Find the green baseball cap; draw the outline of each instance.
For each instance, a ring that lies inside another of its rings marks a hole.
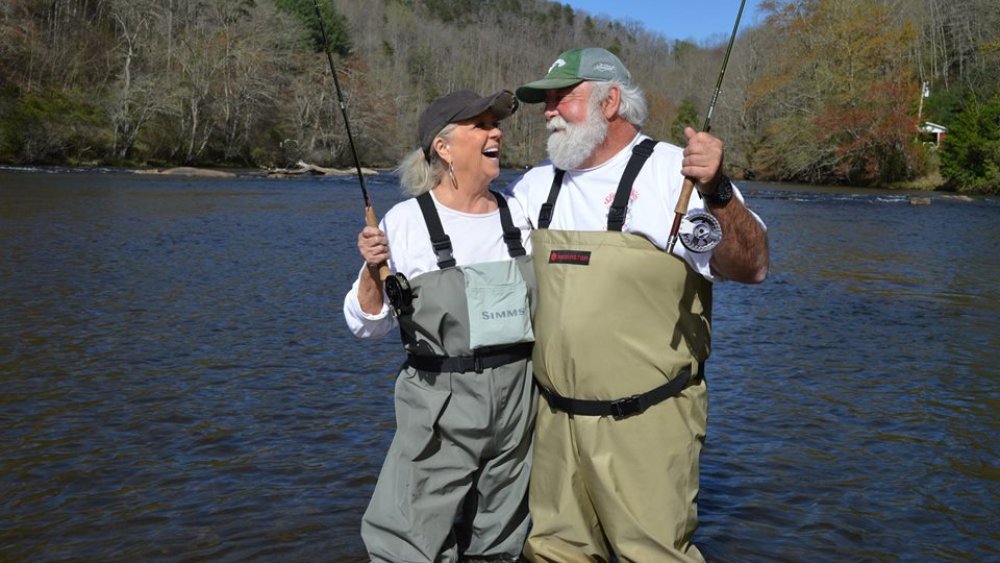
[[[625,85],[631,85],[631,75],[617,56],[602,48],[575,48],[563,52],[550,67],[544,78],[524,85],[516,90],[516,97],[526,103],[539,103],[545,101],[546,95],[545,91],[566,88],[586,80],[597,81],[618,81]]]

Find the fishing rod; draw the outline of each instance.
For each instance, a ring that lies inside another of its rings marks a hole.
[[[713,248],[721,241],[721,226],[716,218],[710,213],[692,213],[688,219],[695,225],[693,233],[687,237],[680,237],[684,246],[695,252],[704,252]],[[728,44],[713,94],[707,112],[702,131],[711,132],[711,118],[722,89],[722,84],[732,49],[735,41],[746,0],[742,0],[739,9]],[[694,181],[686,176],[681,191],[675,210],[675,214],[667,244],[667,252],[671,253],[678,239],[681,221],[685,217],[692,193],[694,189]]]
[[[323,49],[326,55],[334,82],[337,98],[344,122],[352,155],[364,200],[366,225],[378,228],[378,221],[375,214],[370,195],[368,191],[355,146],[342,93],[330,48],[328,38],[320,9],[317,0],[313,0],[313,4],[321,34],[323,42]],[[378,267],[379,280],[386,282],[387,278],[392,278],[387,264],[383,262]],[[390,299],[393,294],[390,290]],[[394,286],[390,281],[389,286]]]

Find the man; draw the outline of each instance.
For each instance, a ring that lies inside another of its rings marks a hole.
[[[722,172],[723,145],[716,137],[687,128],[687,148],[649,141],[639,130],[647,114],[643,95],[620,60],[605,49],[587,48],[562,52],[543,79],[523,85],[516,94],[523,103],[544,103],[550,158],[517,180],[511,190],[532,224],[533,261],[540,289],[535,319],[534,371],[543,396],[539,404],[529,502],[533,525],[524,555],[532,561],[697,561],[704,559],[691,540],[697,524],[699,458],[707,425],[707,396],[704,366],[709,353],[712,282],[724,279],[747,283],[763,282],[769,268],[766,229]],[[695,181],[699,195],[691,197],[690,208],[708,210],[722,226],[722,241],[710,252],[694,253],[679,244],[666,253],[675,208],[685,176]]]

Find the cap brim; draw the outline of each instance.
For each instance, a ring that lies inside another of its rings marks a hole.
[[[513,93],[507,90],[501,90],[491,95],[480,97],[473,92],[466,90],[459,90],[436,100],[422,113],[418,121],[418,132],[425,157],[429,158],[433,139],[449,124],[472,119],[486,112],[490,112],[499,120],[503,120],[515,112],[518,107],[518,100]]]
[[[539,103],[545,101],[547,90],[554,90],[571,87],[584,81],[580,78],[552,78],[550,79],[543,79],[525,84],[516,90],[517,98],[526,103]]]
[[[475,103],[465,108],[451,119],[450,122],[460,121],[473,118],[485,112],[489,111],[499,120],[505,119],[511,115],[516,111],[518,103],[516,98],[510,91],[502,90],[490,96],[483,97]]]

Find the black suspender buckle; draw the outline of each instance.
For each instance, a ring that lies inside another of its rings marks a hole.
[[[432,246],[435,252],[439,268],[443,268],[450,267],[455,265],[455,261],[452,254],[452,247],[449,236],[445,235],[444,239],[432,240]]]
[[[645,410],[638,394],[616,400],[610,403],[611,412],[614,419],[619,420],[633,415],[642,413]]]
[[[503,230],[503,238],[505,243],[509,249],[512,244],[516,244],[517,246],[521,246],[521,233],[519,229],[515,229],[511,230]]]
[[[608,216],[609,224],[613,221],[623,224],[627,211],[627,207],[613,206],[609,208]]]
[[[541,207],[537,224],[537,228],[547,228],[551,222],[553,211],[553,205],[548,203],[544,203]]]
[[[547,229],[552,219],[554,206],[561,189],[562,181],[566,172],[555,167],[553,181],[546,201],[541,207],[536,228],[541,229]]]

